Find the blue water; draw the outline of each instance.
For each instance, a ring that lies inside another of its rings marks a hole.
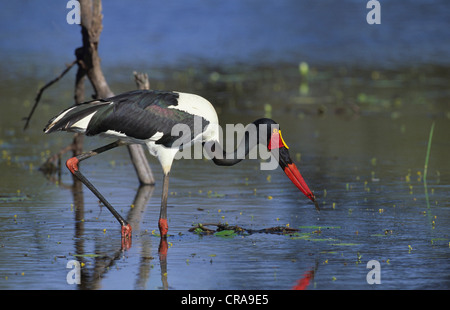
[[[159,212],[162,172],[155,158],[149,157],[157,183],[155,187],[140,189],[125,149],[116,149],[82,164],[87,176],[133,226],[133,246],[121,252],[120,227],[105,208],[100,209],[98,199],[85,188],[75,189],[69,172],[63,168],[61,178],[47,178],[37,169],[50,154],[71,143],[71,134],[42,135],[46,121],[73,102],[73,71],[45,93],[27,132],[20,119],[29,112],[37,89],[74,59],[74,49],[81,45],[80,26],[66,24],[66,1],[42,1],[1,1],[0,6],[0,107],[0,289],[291,289],[310,272],[315,273],[307,289],[449,289],[449,201],[450,175],[448,167],[449,97],[448,85],[450,6],[449,1],[403,1],[381,0],[381,25],[366,24],[366,0],[320,1],[207,0],[173,1],[103,1],[104,26],[100,44],[102,67],[115,93],[134,87],[131,70],[149,71],[152,84],[170,84],[197,93],[207,92],[207,98],[216,104],[221,123],[246,123],[267,114],[265,103],[270,103],[273,117],[283,125],[283,135],[297,164],[322,204],[320,214],[289,182],[280,169],[268,172],[258,170],[258,162],[247,161],[226,170],[204,161],[176,161],[173,166],[168,207],[170,242],[167,257],[159,257],[159,239],[155,234]],[[189,231],[193,224],[220,222],[255,229],[289,225],[300,230],[297,236],[258,234],[228,238],[195,235]],[[81,286],[67,283],[67,261],[83,261]],[[426,196],[422,174],[431,123],[436,122],[428,170],[428,189]],[[366,280],[368,261],[374,259],[381,263],[381,285],[370,285]],[[218,83],[203,83],[214,69],[228,66],[232,72]],[[302,60],[321,68],[311,71],[306,90],[297,67]],[[205,65],[207,73],[175,78],[169,73]],[[103,139],[85,139],[85,150],[103,145]],[[170,72],[159,80],[156,72]],[[357,67],[353,70],[342,70],[344,66]]]
[[[450,64],[450,42],[448,34],[450,27],[450,3],[445,0],[423,1],[417,0],[403,1],[381,0],[381,25],[369,25],[366,21],[367,12],[366,1],[347,0],[341,1],[322,0],[316,1],[279,0],[275,1],[239,0],[220,1],[216,0],[125,1],[110,0],[103,3],[104,27],[101,37],[100,51],[104,66],[129,65],[140,65],[145,67],[178,66],[197,64],[221,65],[226,64],[261,64],[304,61],[315,64],[343,64],[381,67],[426,64]],[[75,48],[82,44],[79,25],[69,25],[66,21],[66,1],[3,1],[0,5],[0,55],[8,60],[8,65],[41,62],[72,61]]]

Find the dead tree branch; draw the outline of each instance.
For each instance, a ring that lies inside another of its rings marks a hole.
[[[134,144],[128,146],[129,155],[134,165],[135,170],[139,180],[140,180],[141,184],[154,185],[155,183],[154,177],[145,155],[144,151],[141,145]],[[136,84],[138,89],[149,89],[150,85],[148,75],[143,73],[139,73],[133,72],[135,79]]]
[[[102,7],[101,0],[80,0],[82,38],[83,46],[77,49],[76,53],[81,72],[79,77],[77,76],[77,90],[83,83],[79,80],[86,75],[94,88],[97,98],[106,98],[114,95],[107,83],[100,66],[100,58],[98,54],[98,49],[100,36],[102,29]],[[129,145],[128,148],[130,156],[139,180],[141,184],[146,184],[151,185],[155,183],[151,170],[145,155],[144,150],[141,145]],[[82,93],[76,90],[76,94]],[[77,100],[80,100],[77,95]]]
[[[94,98],[105,98],[112,97],[114,94],[109,87],[103,74],[100,63],[100,58],[98,52],[99,41],[102,28],[102,5],[101,0],[80,0],[82,46],[75,50],[76,60],[58,77],[45,85],[39,92],[35,103],[25,126],[26,128],[44,90],[56,82],[76,64],[78,65],[76,77],[74,98],[76,104],[82,103],[85,99],[85,81],[87,76],[95,92]],[[128,150],[133,164],[139,180],[141,184],[153,185],[155,183],[151,169],[149,165],[142,146],[137,144],[128,146]],[[83,135],[75,134],[72,144],[60,150],[59,152],[48,159],[41,169],[44,171],[51,171],[50,167],[56,159],[60,158],[63,153],[73,150],[73,156],[81,155],[83,148]],[[144,75],[142,87],[149,86],[148,80],[148,76]],[[148,81],[145,85],[145,77]]]
[[[148,76],[146,73],[141,73],[134,71],[133,73],[137,87],[138,89],[149,90],[150,88],[150,84]]]
[[[33,115],[35,110],[39,103],[42,95],[45,90],[52,85],[60,80],[66,73],[70,71],[71,68],[75,65],[77,61],[76,60],[71,63],[72,64],[66,65],[66,67],[59,76],[58,76],[44,85],[44,86],[40,88],[35,98],[34,104],[28,116],[23,118],[26,122],[24,126],[25,131],[28,127],[31,120],[32,115]]]

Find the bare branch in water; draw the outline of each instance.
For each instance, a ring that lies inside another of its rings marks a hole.
[[[31,120],[31,118],[39,102],[44,91],[49,87],[60,80],[66,73],[70,71],[70,70],[77,62],[77,60],[74,61],[68,65],[66,65],[66,67],[61,74],[40,88],[35,98],[34,104],[28,116],[23,118],[26,122],[24,126],[25,131],[28,127]]]

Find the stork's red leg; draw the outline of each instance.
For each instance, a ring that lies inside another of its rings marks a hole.
[[[168,232],[167,211],[167,200],[168,196],[169,178],[169,173],[165,174],[164,173],[163,188],[161,203],[160,215],[158,224],[160,232],[161,237],[166,237]]]
[[[122,238],[127,239],[131,239],[131,234],[132,230],[131,226],[112,206],[96,188],[92,184],[79,170],[78,166],[79,162],[86,159],[121,145],[124,143],[117,141],[102,147],[94,150],[71,158],[66,161],[66,165],[70,172],[91,190],[108,209],[118,221],[122,226],[121,230]],[[126,247],[129,247],[128,243]]]
[[[158,224],[161,236],[163,237],[167,236],[168,230],[168,224],[167,219],[160,218]]]

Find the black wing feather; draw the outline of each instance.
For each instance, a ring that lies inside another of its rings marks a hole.
[[[44,130],[45,133],[51,133],[55,131],[66,130],[71,130],[76,132],[77,128],[72,127],[72,125],[91,114],[105,107],[105,105],[110,103],[102,100],[93,100],[85,103],[77,104],[66,109],[56,116],[50,119]],[[55,119],[57,119],[62,113],[66,113],[61,119],[54,123]],[[72,111],[66,112],[68,110]]]
[[[195,118],[200,118],[202,131],[210,123],[203,118],[175,109],[170,109],[169,107],[178,105],[179,94],[173,92],[151,91],[140,90],[126,93],[104,100],[113,103],[106,108],[99,111],[92,118],[86,130],[86,135],[90,136],[99,134],[111,130],[122,133],[130,137],[143,140],[147,139],[153,136],[158,132],[162,132],[163,136],[155,143],[169,147],[181,136],[170,134],[174,125],[181,124],[186,124],[191,130],[191,139],[201,132],[194,132],[194,126]]]

